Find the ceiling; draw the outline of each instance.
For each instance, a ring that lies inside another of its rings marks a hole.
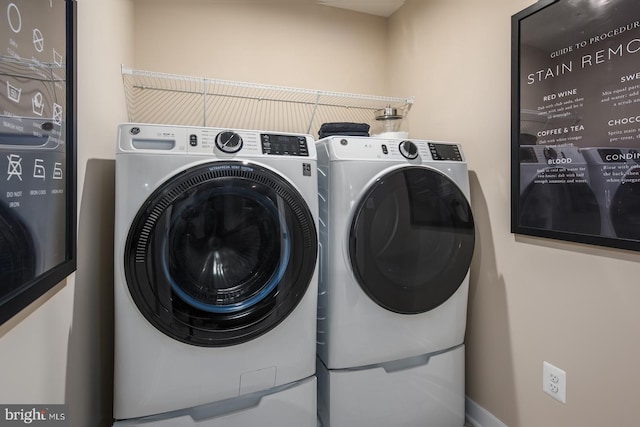
[[[406,0],[207,0],[207,2],[225,4],[261,4],[270,3],[279,4],[304,3],[315,3],[321,5],[354,11],[367,14],[388,18],[402,6]]]
[[[389,17],[405,3],[405,0],[315,0],[318,4],[355,11],[385,17]]]

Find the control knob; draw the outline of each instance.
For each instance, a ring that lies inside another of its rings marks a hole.
[[[215,142],[216,146],[223,152],[228,153],[235,153],[239,151],[242,147],[243,143],[242,138],[237,133],[230,131],[223,131],[216,135]]]
[[[412,160],[412,159],[416,159],[418,156],[418,149],[416,145],[412,142],[408,140],[405,140],[400,143],[399,148],[401,154],[406,158]]]

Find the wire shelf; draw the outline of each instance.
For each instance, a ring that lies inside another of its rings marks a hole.
[[[413,103],[413,98],[388,97],[314,90],[162,73],[132,69],[121,66],[129,121],[134,122],[217,127],[239,129],[253,129],[310,134],[316,137],[322,123],[338,122],[366,123],[375,128],[375,111],[389,107],[397,109],[398,113],[406,117]]]

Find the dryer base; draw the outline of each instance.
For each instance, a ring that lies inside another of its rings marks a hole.
[[[465,374],[464,344],[446,352],[434,354],[428,358],[428,362],[418,366],[397,370],[390,370],[380,366],[352,369],[328,370],[322,363],[318,361],[318,414],[323,427],[353,427],[357,426],[378,427],[413,427],[417,426],[432,427],[462,427],[465,423],[465,388],[464,381]]]

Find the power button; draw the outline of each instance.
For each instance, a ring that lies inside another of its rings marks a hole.
[[[387,144],[382,144],[381,146],[383,154],[387,155],[388,153],[388,149],[386,145]]]

